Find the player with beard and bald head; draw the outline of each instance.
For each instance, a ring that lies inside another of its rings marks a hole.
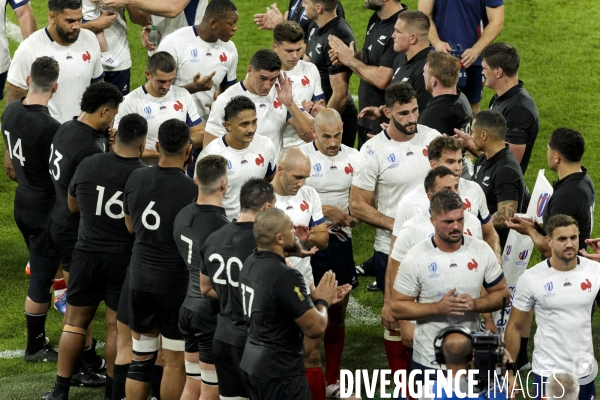
[[[57,60],[62,71],[77,71],[77,74],[60,74],[58,81],[59,85],[54,95],[48,104],[50,114],[61,123],[67,122],[80,112],[79,102],[85,90],[90,84],[103,78],[104,74],[100,58],[100,48],[95,36],[92,32],[81,28],[83,14],[80,0],[48,0],[49,11],[48,26],[35,32],[22,42],[15,53],[8,73],[7,98],[6,104],[23,97],[27,90],[26,78],[35,59],[42,56],[47,56]]]

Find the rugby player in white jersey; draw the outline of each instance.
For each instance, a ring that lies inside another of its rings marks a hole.
[[[287,21],[277,24],[273,31],[274,42],[273,49],[281,59],[282,65],[281,70],[286,72],[292,83],[294,98],[302,104],[304,109],[309,112],[314,116],[323,105],[325,97],[321,85],[321,80],[318,69],[314,64],[305,61],[301,59],[304,42],[304,31],[300,25],[294,21]],[[296,147],[306,143],[296,132],[293,126],[287,125],[283,132],[283,148]]]
[[[396,320],[416,321],[413,346],[412,370],[441,369],[440,365],[434,363],[435,358],[433,341],[439,330],[452,325],[460,325],[475,331],[479,324],[479,314],[499,310],[502,306],[503,298],[509,299],[510,293],[503,273],[493,251],[485,242],[464,234],[464,207],[460,196],[449,191],[442,191],[433,196],[430,205],[431,219],[435,232],[433,236],[422,241],[410,249],[402,261],[402,265],[397,274],[390,298],[390,307],[392,315]],[[486,289],[487,293],[481,297],[482,286]]]
[[[526,331],[530,322],[528,315],[530,310],[534,310],[537,328],[534,340],[532,363],[534,375],[534,387],[539,388],[534,398],[539,399],[544,398],[545,386],[547,379],[555,372],[572,372],[579,380],[579,399],[595,399],[594,378],[597,372],[592,369],[596,365],[592,336],[591,315],[594,302],[598,300],[600,285],[600,265],[596,262],[578,255],[579,225],[573,217],[562,214],[558,214],[545,221],[546,240],[551,250],[551,257],[526,270],[519,278],[505,334],[506,346],[512,357],[516,357],[519,352],[522,332]]]
[[[351,235],[352,229],[358,222],[349,215],[349,193],[359,154],[357,150],[341,144],[343,124],[339,114],[334,108],[324,108],[315,116],[315,141],[299,146],[309,157],[312,167],[311,175],[306,179],[306,186],[316,189],[322,204],[322,208],[329,234],[328,249],[319,251],[310,258],[315,284],[318,285],[324,274],[331,269],[335,274],[339,285],[348,284],[354,287],[358,286],[353,256]],[[340,367],[345,338],[345,318],[349,296],[328,309],[328,323],[324,337],[326,372],[325,378],[327,385],[326,391],[328,396],[339,396]]]
[[[355,172],[350,193],[350,210],[353,217],[377,228],[374,247],[374,257],[376,276],[375,290],[384,290],[385,277],[392,230],[398,202],[408,193],[422,182],[430,168],[427,156],[427,147],[432,140],[440,136],[439,132],[417,123],[418,113],[417,94],[408,83],[393,83],[385,90],[385,114],[390,120],[389,127],[365,143],[360,150],[359,167]],[[407,364],[400,361],[406,358],[406,349],[404,349],[398,332],[385,330],[384,334],[387,359],[393,372],[408,368]],[[389,299],[389,289],[384,295],[384,312]]]
[[[293,126],[299,136],[306,141],[310,141],[314,138],[312,133],[313,119],[311,115],[303,111],[295,102],[293,98],[280,97],[280,93],[286,85],[292,85],[291,81],[281,69],[282,64],[280,58],[272,50],[259,50],[253,55],[247,70],[247,75],[245,79],[234,85],[218,96],[216,100],[212,105],[204,138],[204,147],[217,138],[224,136],[227,132],[224,126],[223,115],[224,108],[233,97],[240,95],[246,96],[256,104],[257,118],[257,133],[270,139],[275,147],[278,158],[283,149],[282,132],[287,123]]]
[[[142,115],[148,123],[148,132],[146,142],[146,146],[142,155],[142,161],[148,164],[154,164],[158,159],[158,152],[156,148],[159,128],[163,122],[172,119],[176,119],[186,123],[190,129],[190,135],[195,147],[201,147],[204,133],[204,124],[196,108],[195,103],[187,90],[173,85],[177,69],[177,65],[174,59],[168,52],[158,52],[149,58],[145,73],[147,82],[126,96],[115,119],[114,127],[118,130],[120,119],[126,115],[134,113]]]
[[[228,220],[238,219],[240,212],[240,203],[239,198],[242,185],[251,178],[265,178],[268,182],[272,180],[276,170],[275,149],[270,139],[255,133],[257,129],[257,120],[255,104],[245,96],[235,96],[226,106],[224,112],[225,126],[228,132],[225,136],[212,142],[200,153],[199,160],[209,155],[220,155],[227,159],[227,166],[228,180],[227,191],[223,198],[223,204]]]

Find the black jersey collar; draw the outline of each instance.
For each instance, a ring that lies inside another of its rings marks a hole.
[[[413,64],[426,57],[427,57],[428,54],[434,50],[433,47],[427,47],[416,54],[409,60],[405,63],[405,66],[409,66]]]
[[[259,250],[255,248],[253,253],[257,258],[270,259],[274,259],[278,260],[283,263],[285,263],[285,259],[276,253],[272,251],[266,250]]]
[[[234,219],[235,220],[230,223],[237,229],[253,229],[254,225],[254,223],[253,221],[247,222],[238,222]]]
[[[104,138],[104,132],[95,129],[89,125],[80,121],[76,118],[79,118],[74,116],[72,121],[73,127],[90,132],[91,133],[96,136]]]
[[[509,145],[505,144],[505,148],[499,151],[491,157],[492,158],[487,159],[486,166],[490,166],[512,153],[510,152]]]
[[[553,187],[554,191],[555,191],[562,186],[563,186],[568,182],[572,181],[573,180],[580,180],[584,178],[587,173],[587,169],[582,166],[582,168],[581,166],[582,172],[578,172],[574,173],[568,175],[562,179],[554,181],[553,183]]]
[[[341,16],[336,16],[330,21],[321,27],[317,29],[317,33],[320,37],[321,36],[325,34],[330,30],[341,23]]]
[[[24,96],[19,102],[21,106],[26,110],[24,111],[37,112],[44,112],[48,114],[49,114],[49,110],[48,107],[40,104],[23,104],[23,100],[26,98]]]
[[[428,101],[427,106],[428,107],[439,102],[449,101],[454,103],[455,101],[459,99],[460,95],[460,93],[457,88],[457,93],[456,95],[450,94],[444,94],[433,97]]]
[[[196,201],[198,199],[194,199],[193,207],[195,211],[202,212],[214,212],[219,213],[225,215],[225,211],[223,207],[207,204],[197,204]]]
[[[520,80],[518,80],[518,84],[510,88],[510,89],[500,96],[496,96],[496,94],[493,98],[494,102],[506,100],[514,95],[524,86],[524,82]]]

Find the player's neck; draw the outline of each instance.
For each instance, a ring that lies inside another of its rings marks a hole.
[[[247,222],[254,222],[256,218],[257,214],[247,210],[242,210],[239,216],[236,220],[236,222],[240,223]]]
[[[274,189],[275,193],[281,196],[288,196],[288,194],[284,191],[277,174],[276,174],[274,178],[271,183]]]
[[[321,28],[336,17],[336,11],[332,11],[334,12],[328,13],[326,12],[322,14],[319,14],[316,19],[314,19],[315,22],[319,28]]]
[[[185,170],[183,166],[185,161],[183,157],[177,156],[178,157],[173,157],[165,156],[163,152],[159,152],[159,157],[158,166],[162,168],[178,168],[182,170],[182,171],[186,171]]]
[[[278,255],[283,258],[285,257],[285,253],[282,246],[272,245],[274,246],[266,247],[258,247],[257,245],[257,251],[268,251],[276,253]]]
[[[22,103],[24,105],[38,105],[47,106],[51,97],[52,94],[36,94],[29,91]]]
[[[421,51],[429,47],[429,43],[427,42],[420,42],[414,46],[410,46],[408,50],[404,53],[406,56],[408,61],[409,60],[413,58],[413,57]]]
[[[415,134],[410,135],[406,135],[406,134],[400,131],[395,127],[393,122],[391,122],[388,127],[386,131],[387,131],[389,137],[393,140],[397,142],[406,142],[412,140],[415,136]]]
[[[444,87],[438,84],[439,85],[434,86],[432,92],[431,91],[432,97],[436,97],[442,95],[456,95],[457,93],[457,89],[456,87],[452,87],[450,88]]]
[[[196,201],[196,204],[201,205],[210,205],[220,207],[222,207],[223,195],[221,192],[215,192],[215,193],[208,195],[200,193],[199,192],[198,197]]]
[[[448,253],[452,253],[458,251],[462,245],[462,240],[459,241],[455,243],[449,243],[441,239],[437,233],[436,232],[433,239],[436,246],[443,252]]]
[[[580,163],[573,163],[569,164],[565,163],[561,163],[558,165],[557,172],[556,170],[559,180],[561,180],[569,175],[576,173],[582,172],[581,165]]]
[[[249,92],[255,95],[258,95],[254,90],[251,85],[250,82],[250,78],[248,77],[246,77],[243,81],[242,83],[245,89]]]
[[[495,87],[493,88],[497,96],[499,97],[506,93],[509,90],[515,86],[519,84],[518,75],[514,76],[516,77],[511,78],[507,78],[500,80],[497,81]]]
[[[102,122],[98,120],[97,116],[82,111],[78,117],[77,120],[87,125],[96,130],[100,131],[104,131],[104,126]]]
[[[139,158],[140,156],[140,149],[138,148],[133,148],[129,146],[124,146],[119,142],[118,141],[114,143],[113,148],[113,152],[117,155],[124,158]]]
[[[251,142],[241,142],[237,140],[234,136],[228,133],[225,137],[225,140],[228,146],[236,150],[243,150],[249,147],[249,146]]]
[[[196,26],[196,32],[199,37],[204,41],[210,43],[215,43],[218,39],[214,34],[207,22],[206,24],[203,22]]]
[[[293,70],[294,67],[291,67],[282,62],[281,71],[286,72]]]
[[[577,264],[577,257],[574,259],[570,261],[566,261],[558,258],[556,255],[552,254],[550,261],[551,267],[558,271],[565,272],[571,271],[572,270],[576,268]]]
[[[392,1],[390,2],[384,2],[382,8],[378,11],[377,12],[378,17],[382,20],[386,20],[396,13],[402,9],[402,4],[399,2]]]
[[[62,41],[57,33],[55,24],[49,24],[47,28],[47,30],[49,34],[53,41],[62,46],[69,46],[73,44],[74,43],[67,43]]]
[[[491,142],[487,144],[486,145],[484,151],[485,156],[488,160],[505,148],[505,143],[506,142],[503,141],[499,142]]]
[[[161,94],[153,90],[152,85],[148,81],[145,85],[144,83],[144,87],[147,93],[156,98],[160,98],[165,96],[165,94]]]

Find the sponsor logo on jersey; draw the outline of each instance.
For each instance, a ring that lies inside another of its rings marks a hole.
[[[316,163],[318,164],[313,165],[313,169],[314,173],[312,176],[313,177],[320,177],[324,176],[319,172],[321,172],[321,168],[322,168],[320,163]]]
[[[351,164],[349,162],[348,165],[344,168],[344,172],[348,175],[352,175],[353,177],[353,168]]]
[[[182,111],[183,109],[183,105],[178,99],[174,105],[175,112],[176,111]]]
[[[568,281],[568,280],[566,277],[565,280],[563,284],[563,287],[569,287],[573,285]]]
[[[190,53],[191,53],[192,58],[189,60],[192,62],[197,62],[199,61],[197,57],[198,57],[198,50],[199,49],[195,48],[193,49],[192,49]]]
[[[286,207],[286,211],[293,210],[293,206],[291,205],[289,205]]]
[[[211,57],[212,57],[212,53],[209,51],[207,51],[206,56]]]
[[[305,300],[305,296],[302,293],[299,287],[295,286],[297,287],[294,287],[294,292],[297,294],[300,301],[304,301]]]
[[[242,156],[241,163],[243,165],[248,163],[248,161],[243,157]]]
[[[159,110],[166,110],[167,108],[165,105],[161,104]]]
[[[469,270],[476,271],[478,270],[478,265],[477,261],[473,258],[472,258],[471,262],[468,263],[467,266]]]
[[[430,146],[426,145],[424,149],[422,151],[423,156],[428,157],[428,147]]]
[[[300,204],[300,207],[301,211],[308,211],[310,207],[308,203],[307,204],[306,200],[302,200],[304,201]]]
[[[429,278],[435,278],[440,276],[440,275],[436,273],[436,272],[438,268],[436,262],[434,262],[428,265],[428,269],[430,273]]]
[[[86,51],[82,56],[83,61],[88,61],[86,62],[90,63],[91,57],[90,53],[88,52],[90,51]]]
[[[310,80],[305,74],[304,76],[301,80],[301,84],[305,87],[310,87]]]
[[[231,160],[228,160],[227,165],[228,175],[232,175],[236,172],[234,171],[233,170],[233,166]]]
[[[155,117],[152,114],[152,110],[151,106],[146,106],[145,108],[144,106],[145,119],[152,119]]]
[[[471,203],[468,198],[465,198],[464,201],[463,206],[464,210],[471,210]]]
[[[451,260],[450,265],[449,267],[452,268],[454,268],[458,266],[453,260]]]
[[[72,60],[73,58],[68,51],[66,54],[66,60]]]
[[[226,62],[228,60],[227,56],[225,52],[223,52],[223,53],[219,55],[219,58],[221,62]]]
[[[414,151],[413,153],[409,148],[406,154],[406,156],[412,156],[414,155]]]
[[[544,294],[544,297],[552,297],[556,295],[556,293],[553,293],[553,283],[550,281],[544,285],[544,288],[546,292],[546,294]]]
[[[389,168],[395,168],[399,166],[398,161],[397,163],[396,157],[394,153],[391,153],[387,158],[387,159],[390,164]]]
[[[541,218],[543,214],[547,204],[550,198],[550,196],[548,193],[544,193],[539,196],[536,209],[536,215]]]
[[[471,229],[465,229],[467,230],[463,233],[469,236],[473,236],[471,231],[469,230]]]
[[[259,166],[264,166],[264,162],[265,160],[263,155],[261,154],[259,154],[257,158],[255,160],[256,165]]]
[[[337,166],[332,162],[330,166],[330,170],[337,170]]]
[[[259,104],[259,108],[263,108],[267,107],[265,103],[260,102]]]
[[[586,281],[581,283],[581,288],[584,292],[585,291],[591,292],[592,284],[589,280],[589,279],[586,278],[585,280]]]

